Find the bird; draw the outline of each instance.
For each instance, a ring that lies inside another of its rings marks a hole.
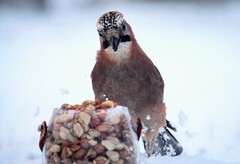
[[[135,36],[131,27],[124,18],[123,14],[118,11],[109,11],[100,17],[97,22],[97,30],[99,35],[100,45],[100,50],[97,50],[96,61],[91,74],[93,91],[96,99],[103,101],[107,99],[113,100],[120,105],[128,107],[133,122],[138,128],[142,127],[141,131],[144,144],[145,151],[148,157],[154,154],[156,155],[160,154],[163,155],[176,156],[182,153],[182,148],[179,143],[166,127],[176,130],[175,129],[170,122],[166,120],[166,107],[163,100],[164,90],[164,81],[158,69],[142,49],[136,41]]]

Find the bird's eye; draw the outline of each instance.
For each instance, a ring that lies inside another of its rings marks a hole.
[[[122,31],[124,32],[126,29],[126,25],[124,23],[122,26]]]
[[[98,32],[99,36],[103,37],[103,32],[98,30]]]

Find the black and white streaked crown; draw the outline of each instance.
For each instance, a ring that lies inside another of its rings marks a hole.
[[[113,29],[117,30],[120,24],[122,24],[124,20],[123,16],[124,15],[117,11],[111,11],[106,13],[100,17],[97,23],[97,29],[100,30],[104,30],[105,32],[109,30]]]

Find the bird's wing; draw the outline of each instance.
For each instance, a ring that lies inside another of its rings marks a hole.
[[[101,94],[102,90],[102,85],[106,79],[108,77],[104,74],[106,74],[106,70],[107,68],[103,65],[98,62],[97,62],[94,67],[91,74],[92,82],[92,87],[94,91],[95,97],[95,99],[97,99],[101,100],[103,98]]]
[[[163,101],[164,87],[164,81],[157,67],[155,66],[154,65],[153,73],[155,77],[155,78],[157,81],[157,87],[162,93],[160,96],[161,101]]]
[[[183,151],[183,149],[182,147],[177,140],[170,132],[166,127],[162,127],[164,128],[160,128],[160,130],[159,135],[155,138],[154,145],[155,145],[154,150],[154,154],[156,155],[161,154],[162,156],[166,155],[171,156],[176,156],[180,155]]]

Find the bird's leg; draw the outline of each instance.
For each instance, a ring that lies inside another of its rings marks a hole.
[[[143,137],[143,140],[144,148],[148,157],[150,157],[154,152],[154,147],[153,143],[154,145],[154,140],[148,140],[147,138]],[[140,118],[137,118],[137,123],[135,124],[133,124],[134,131],[136,132],[138,140],[139,140],[140,137],[142,133],[142,124]]]
[[[154,144],[153,140],[149,141],[146,141],[144,142],[145,148],[146,153],[149,158],[153,153],[154,149]]]
[[[153,129],[149,128],[147,128],[146,131],[143,136],[143,140],[145,151],[148,157],[150,157],[153,153],[154,155],[154,146],[155,148],[154,142],[155,138],[154,140],[155,136],[154,138],[155,135]]]

